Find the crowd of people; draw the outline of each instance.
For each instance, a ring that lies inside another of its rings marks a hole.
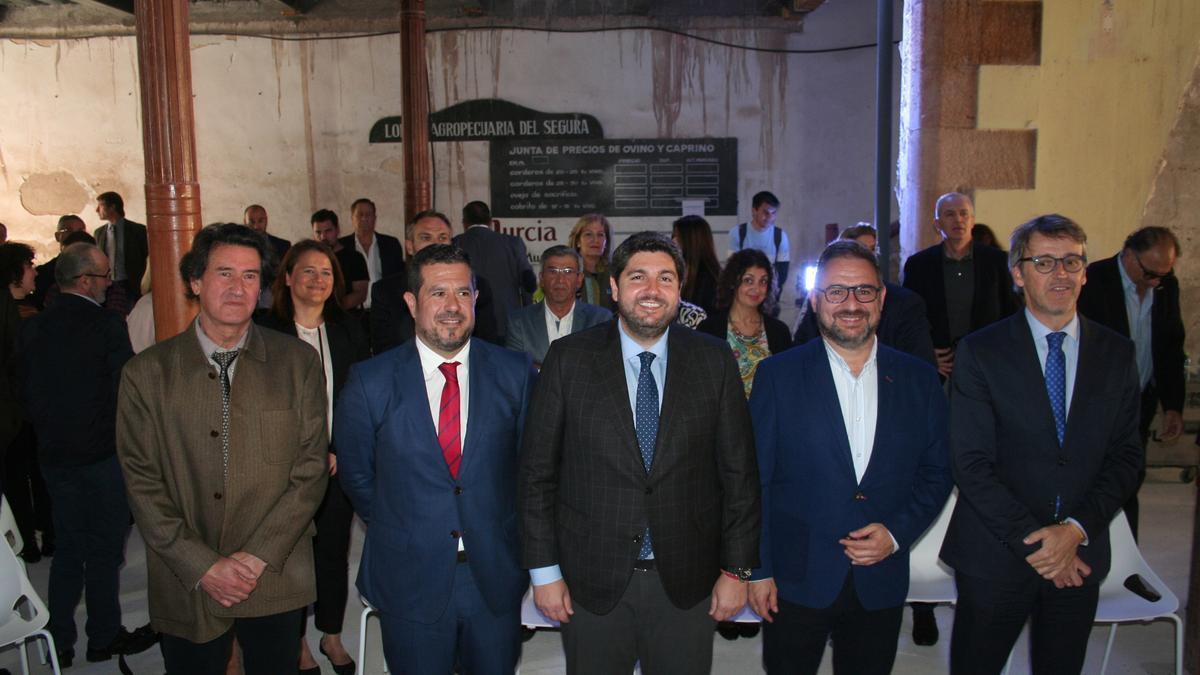
[[[568,673],[703,673],[711,670],[714,628],[729,640],[758,633],[758,622],[731,622],[751,610],[763,622],[763,668],[769,673],[816,673],[830,641],[835,673],[888,673],[894,665],[908,583],[908,551],[959,490],[941,553],[958,586],[948,666],[952,673],[999,673],[1029,618],[1034,673],[1079,673],[1109,558],[1108,522],[1123,509],[1134,530],[1151,422],[1161,410],[1160,438],[1182,434],[1184,335],[1173,268],[1181,248],[1169,229],[1145,226],[1129,235],[1119,254],[1089,264],[1083,227],[1060,214],[1041,215],[1017,227],[1003,252],[963,193],[940,197],[931,220],[942,241],[907,258],[902,284],[883,283],[872,226],[849,227],[824,250],[793,327],[777,318],[791,253],[774,194],[753,196],[751,220],[731,228],[723,256],[704,217],[684,216],[667,233],[637,231],[618,244],[603,214],[583,215],[564,244],[543,251],[536,275],[522,240],[497,231],[485,202],[464,205],[459,234],[444,213],[423,210],[406,223],[403,241],[376,231],[376,205],[363,197],[350,206],[354,231],[343,236],[336,212],[324,208],[311,215],[312,238],[293,243],[270,234],[266,208],[246,206],[243,224],[214,224],[200,231],[178,267],[196,316],[182,333],[154,342],[151,293],[142,294],[148,252],[146,227],[126,219],[120,194],[100,194],[96,212],[105,224],[89,236],[77,215],[58,221],[59,256],[40,266],[26,244],[0,242],[0,400],[3,488],[21,531],[27,563],[50,555],[49,624],[63,666],[76,656],[75,608],[85,600],[88,662],[147,650],[158,639],[170,674],[321,672],[304,631],[311,605],[319,650],[339,675],[357,669],[341,638],[348,595],[350,531],[355,514],[367,525],[357,590],[379,613],[389,670],[404,673],[512,673],[521,655],[521,602],[530,586],[537,610],[560,625]],[[131,631],[122,626],[118,589],[131,517],[145,542],[150,625]],[[939,641],[932,605],[914,605],[913,639],[922,646]]]

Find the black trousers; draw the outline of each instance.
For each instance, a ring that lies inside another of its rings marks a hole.
[[[44,544],[56,545],[51,500],[37,458],[37,442],[32,424],[24,423],[20,431],[9,447],[4,459],[5,463],[3,493],[8,500],[24,546],[32,550],[38,550],[38,542],[35,536],[36,529],[42,531]]]
[[[772,623],[763,623],[763,661],[765,670],[771,675],[817,673],[828,641],[832,635],[834,672],[843,675],[886,675],[892,671],[903,614],[903,605],[872,611],[862,607],[853,584],[853,573],[849,573],[838,596],[829,607],[818,609],[806,607],[779,599],[779,610]]]
[[[606,675],[631,672],[638,662],[644,675],[681,675],[706,674],[711,672],[714,622],[708,614],[710,600],[706,598],[691,608],[681,609],[672,604],[656,571],[633,571],[632,578],[615,608],[606,615],[594,614],[576,603],[571,621],[561,626],[568,675]]]
[[[242,651],[245,675],[278,675],[297,672],[299,662],[299,652],[296,637],[303,614],[298,609],[268,616],[236,619],[232,628],[220,637],[205,643],[195,643],[179,637],[163,634],[160,645],[168,675],[224,675],[231,652],[233,640],[235,636]]]
[[[1020,579],[981,579],[959,574],[955,576],[958,593],[951,643],[951,675],[985,675],[1001,672],[1027,619],[1031,618],[1030,647],[1031,674],[1036,675],[1068,675],[1081,672],[1086,654],[1086,648],[1097,607],[1099,584],[1090,584],[1082,587],[1058,589],[1049,581],[1031,572]]]
[[[1142,393],[1140,412],[1139,427],[1143,448],[1147,446],[1150,435],[1150,427],[1158,407],[1158,395],[1155,387],[1152,382]],[[1137,495],[1146,475],[1146,459],[1144,455],[1142,464],[1139,468],[1137,486],[1123,507],[1135,540],[1136,542],[1138,535],[1138,528],[1139,506]]]
[[[336,475],[330,478],[325,496],[314,517],[316,534],[313,540],[317,598],[314,605],[315,627],[325,634],[341,634],[343,627],[345,610],[348,594],[349,553],[353,508]],[[301,621],[301,635],[305,630],[307,621]]]

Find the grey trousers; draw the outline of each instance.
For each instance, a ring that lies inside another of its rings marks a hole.
[[[643,675],[699,675],[711,672],[715,621],[707,614],[711,601],[707,598],[688,609],[678,609],[668,599],[657,572],[635,570],[629,584],[615,608],[606,615],[593,614],[575,603],[571,621],[561,626],[568,675],[605,675],[632,673],[636,662],[640,664]]]

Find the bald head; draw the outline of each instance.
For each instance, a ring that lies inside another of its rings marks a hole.
[[[244,210],[243,224],[259,232],[266,233],[268,225],[268,215],[264,207],[253,203]]]

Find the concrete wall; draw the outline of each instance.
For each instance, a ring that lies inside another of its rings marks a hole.
[[[739,138],[739,216],[712,218],[721,249],[721,232],[748,218],[752,193],[769,188],[783,200],[779,223],[789,229],[795,262],[814,258],[824,243],[824,224],[871,220],[873,199],[874,49],[825,54],[770,54],[708,44],[660,32],[623,30],[610,32],[449,31],[429,34],[428,53],[432,109],[475,98],[498,97],[544,111],[593,113],[609,138],[730,136]],[[308,236],[308,215],[317,208],[334,208],[349,227],[348,206],[355,197],[368,196],[378,202],[380,231],[402,234],[402,174],[399,144],[367,144],[369,128],[379,117],[400,114],[400,53],[398,36],[295,42],[195,35],[191,44],[203,221],[240,220],[243,206],[258,201],[270,211],[272,232],[292,239]],[[127,36],[69,40],[0,42],[0,87],[10,104],[0,107],[0,221],[9,224],[10,238],[34,242],[45,259],[49,254],[55,220],[61,213],[82,213],[90,228],[100,225],[94,213],[94,195],[113,188],[125,196],[130,218],[144,219],[142,152],[134,39]],[[842,0],[825,4],[800,25],[785,22],[704,32],[705,36],[737,44],[808,49],[874,43],[874,0]],[[465,201],[489,198],[487,143],[435,143],[435,206],[455,217]],[[669,227],[670,218],[619,220],[619,231]],[[564,240],[574,218],[524,223],[552,226]],[[536,252],[553,242],[536,242],[529,247]]]
[[[1183,94],[1192,77],[1200,44],[1200,4],[1192,0],[1161,0],[1157,2],[1111,2],[1091,0],[1058,0],[1043,2],[1042,61],[1039,66],[982,66],[979,87],[979,128],[1037,129],[1036,187],[1032,190],[978,190],[976,216],[1006,238],[1019,223],[1041,213],[1059,212],[1078,220],[1089,233],[1089,248],[1092,259],[1113,255],[1128,232],[1140,226],[1170,133],[1178,122]],[[1195,220],[1180,225],[1195,228]]]

